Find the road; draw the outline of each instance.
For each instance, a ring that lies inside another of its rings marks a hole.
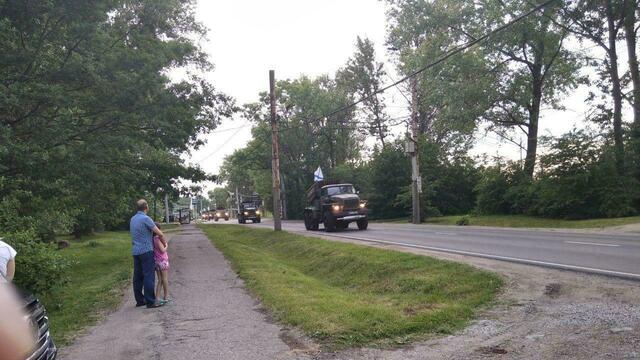
[[[306,231],[302,222],[296,221],[283,221],[283,230],[331,238],[344,238],[373,243],[378,243],[479,257],[605,275],[640,280],[640,234],[606,232],[597,230],[592,231],[522,229],[401,224],[370,223],[368,231],[358,231],[353,224],[345,231],[329,234],[322,230],[314,232]],[[262,223],[253,226],[272,227],[271,221],[267,219]]]

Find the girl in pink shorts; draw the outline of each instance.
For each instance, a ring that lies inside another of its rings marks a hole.
[[[170,301],[168,297],[168,283],[169,259],[167,250],[168,248],[168,243],[156,235],[154,238],[154,256],[156,273],[158,280],[155,294],[160,303],[164,304]],[[164,298],[160,299],[160,292],[162,288]],[[161,227],[156,222],[156,226]]]

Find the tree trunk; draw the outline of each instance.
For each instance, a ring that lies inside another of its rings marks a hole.
[[[377,123],[377,127],[379,138],[381,142],[382,147],[385,148],[386,144],[385,143],[385,138],[386,136],[382,127],[381,120],[379,116],[378,115]]]
[[[616,43],[617,32],[611,0],[605,0],[608,32],[608,50],[609,64],[608,69],[612,84],[612,95],[614,103],[613,125],[614,131],[614,146],[616,167],[618,174],[622,175],[624,172],[624,151],[622,121],[622,95],[620,79],[618,69]]]
[[[637,50],[637,41],[635,31],[637,0],[630,0],[626,2],[627,6],[625,10],[624,28],[628,55],[629,72],[630,72],[633,87],[632,94],[632,104],[634,116],[631,135],[633,143],[633,150],[636,176],[640,178],[640,76],[636,48]]]
[[[640,125],[640,75],[636,50],[637,42],[635,31],[636,16],[635,14],[637,1],[627,1],[628,6],[625,12],[624,28],[628,55],[629,71],[631,76],[633,88],[633,99],[634,121],[634,125]]]
[[[542,87],[543,83],[542,76],[542,67],[539,65],[534,65],[533,69],[532,100],[529,109],[529,117],[527,137],[527,148],[524,167],[525,174],[530,178],[532,178],[534,173],[537,154],[538,134],[538,130],[540,113],[540,109],[542,98]]]

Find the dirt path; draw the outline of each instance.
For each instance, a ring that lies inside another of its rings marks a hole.
[[[135,308],[132,293],[128,289],[120,309],[91,329],[72,345],[62,350],[60,359],[67,360],[121,359],[266,359],[303,359],[307,357],[303,350],[294,350],[287,344],[290,337],[287,330],[271,323],[261,311],[259,305],[245,291],[243,285],[218,250],[214,248],[204,234],[193,225],[187,225],[173,235],[170,243],[171,269],[170,278],[173,303],[157,309]]]

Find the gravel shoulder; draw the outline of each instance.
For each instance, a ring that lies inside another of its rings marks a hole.
[[[510,359],[640,359],[640,283],[632,281],[477,258],[360,242],[356,240],[331,238],[331,240],[347,242],[420,254],[466,263],[498,273],[505,278],[506,286],[495,305],[481,313],[476,321],[459,333],[395,349],[354,349],[339,353],[319,355],[318,359],[461,359],[483,359],[500,355]]]

